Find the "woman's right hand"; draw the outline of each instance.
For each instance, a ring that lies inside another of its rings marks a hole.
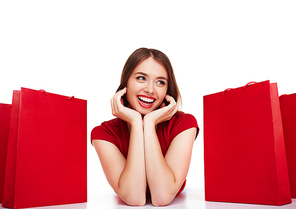
[[[131,125],[133,123],[142,121],[142,118],[140,113],[135,110],[132,109],[124,106],[122,97],[125,93],[126,95],[126,86],[124,89],[120,90],[116,93],[115,93],[110,102],[111,102],[111,105],[112,113],[114,116],[119,118],[125,121]]]

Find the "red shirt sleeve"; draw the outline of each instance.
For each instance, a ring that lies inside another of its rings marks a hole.
[[[109,121],[103,122],[101,125],[94,128],[93,129],[91,133],[91,140],[102,140],[107,141],[114,144],[121,152],[124,156],[125,157],[127,157],[128,147],[129,143],[129,139],[127,127],[126,122],[120,120],[120,119],[116,118]]]
[[[116,141],[114,135],[110,129],[108,128],[108,124],[105,123],[107,122],[103,122],[101,125],[94,128],[93,129],[91,133],[91,140],[97,140],[95,139],[105,140],[110,142],[114,144],[116,144]]]
[[[197,132],[195,138],[197,137],[199,130],[199,128],[196,120],[194,116],[190,114],[187,114],[183,112],[177,112],[177,113],[169,125],[169,129],[171,133],[170,135],[171,141],[179,134],[184,131],[191,128],[197,128]]]

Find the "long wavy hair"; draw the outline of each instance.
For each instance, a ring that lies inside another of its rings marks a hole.
[[[181,100],[181,96],[175,77],[174,73],[173,68],[169,59],[164,53],[158,50],[154,49],[143,48],[139,48],[133,52],[127,60],[124,66],[121,76],[120,84],[116,92],[122,89],[127,86],[127,83],[135,68],[143,61],[151,57],[165,67],[168,77],[168,85],[167,94],[173,97],[175,100],[179,108],[180,108],[182,103]],[[125,106],[128,106],[128,102],[125,95],[122,97]]]

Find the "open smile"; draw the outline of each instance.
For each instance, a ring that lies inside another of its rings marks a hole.
[[[146,108],[150,108],[152,107],[154,102],[156,99],[151,97],[149,97],[142,95],[138,95],[140,96],[137,96],[139,104],[143,107]]]

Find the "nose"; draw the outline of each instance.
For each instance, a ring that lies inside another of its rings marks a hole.
[[[154,83],[152,82],[147,82],[147,83],[144,90],[146,93],[153,94],[154,92]]]

